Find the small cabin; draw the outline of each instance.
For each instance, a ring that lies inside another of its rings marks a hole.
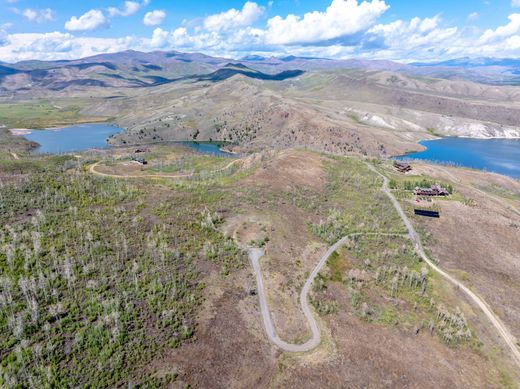
[[[411,171],[412,169],[411,165],[407,163],[396,161],[394,162],[394,166],[399,172],[404,173]]]
[[[449,196],[449,192],[448,191],[437,184],[433,185],[432,184],[430,188],[422,188],[416,187],[413,193],[418,196]]]

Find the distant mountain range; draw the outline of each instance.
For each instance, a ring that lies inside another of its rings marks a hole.
[[[299,69],[281,69],[267,64],[261,67],[268,72],[248,67],[251,62],[246,61],[233,63],[228,59],[208,56],[203,54],[192,53],[168,52],[156,52],[146,53],[134,51],[127,51],[119,53],[99,55],[82,59],[67,61],[24,61],[13,64],[0,64],[0,91],[23,91],[41,89],[52,91],[59,91],[70,88],[81,87],[127,87],[131,88],[156,86],[190,78],[195,81],[220,81],[239,74],[252,78],[266,80],[282,80],[300,75],[304,72]]]
[[[405,64],[383,60],[360,60],[356,59],[336,60],[323,58],[288,56],[282,57],[266,57],[255,55],[247,56],[239,60],[234,60],[197,53],[184,53],[176,51],[157,51],[147,53],[130,50],[123,52],[99,55],[75,60],[47,61],[24,61],[13,64],[0,62],[0,92],[23,92],[40,90],[61,91],[65,89],[118,87],[135,88],[157,86],[185,79],[191,79],[195,81],[220,81],[239,74],[251,78],[276,81],[298,76],[307,71],[339,69],[364,69],[372,71],[389,71],[405,73],[409,75],[425,76],[449,79],[462,79],[491,84],[520,84],[520,60],[512,59],[478,58],[474,59],[463,58],[433,63],[421,63]]]
[[[199,76],[194,76],[197,80],[201,81],[205,80],[210,81],[221,81],[239,74],[255,79],[268,80],[281,81],[290,78],[297,77],[305,72],[301,70],[287,70],[274,74],[268,74],[250,68],[241,63],[229,63],[222,68],[217,70],[214,72],[207,75]]]
[[[438,62],[428,63],[412,63],[413,66],[424,67],[433,67],[431,66],[448,67],[474,68],[483,67],[494,67],[496,66],[510,68],[515,68],[520,71],[520,59],[503,59],[487,57],[473,58],[464,57],[461,58]]]

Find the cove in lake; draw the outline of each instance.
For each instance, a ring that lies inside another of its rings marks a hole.
[[[520,139],[476,139],[450,137],[442,139],[425,141],[419,143],[428,149],[424,151],[408,154],[395,158],[401,160],[415,159],[473,168],[501,174],[520,179]]]
[[[122,129],[114,126],[103,124],[80,124],[56,129],[34,130],[30,133],[25,135],[26,139],[36,142],[40,145],[35,151],[37,153],[48,153],[55,154],[82,151],[95,148],[104,148],[108,147],[107,140],[113,134],[119,133]]]
[[[37,153],[55,154],[84,151],[90,149],[97,149],[109,147],[107,139],[111,136],[124,130],[115,126],[103,124],[80,124],[56,129],[34,130],[24,136],[26,139],[37,142],[40,146],[33,151]],[[181,145],[194,150],[199,153],[223,157],[230,157],[234,155],[224,151],[219,148],[224,144],[216,142],[203,142],[188,141],[184,142],[171,142],[172,145]]]
[[[224,144],[217,142],[204,142],[186,141],[184,142],[175,142],[177,143],[195,150],[196,151],[203,154],[207,154],[220,157],[233,157],[234,154],[221,150],[221,148]]]

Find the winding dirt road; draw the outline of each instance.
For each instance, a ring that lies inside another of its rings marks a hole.
[[[102,162],[100,161],[95,163],[90,166],[89,171],[92,174],[104,177],[117,178],[129,179],[144,178],[158,178],[177,179],[190,178],[194,176],[194,173],[180,174],[173,175],[163,174],[153,174],[131,175],[119,175],[100,172],[95,168]],[[222,168],[211,172],[212,174],[217,173],[224,171],[228,169],[235,164],[241,161],[241,159],[236,159],[231,162]]]
[[[266,333],[271,342],[284,351],[293,352],[303,352],[311,350],[318,346],[321,340],[320,330],[310,308],[307,297],[315,278],[331,254],[342,245],[343,245],[349,237],[345,237],[329,248],[329,249],[322,257],[305,283],[300,294],[301,308],[307,320],[313,336],[306,342],[302,344],[294,344],[288,343],[280,339],[276,333],[271,317],[267,303],[263,283],[263,279],[259,262],[264,254],[263,250],[256,248],[249,249],[249,258],[256,277],[260,305],[263,322]]]
[[[465,292],[468,297],[481,309],[510,349],[512,353],[513,358],[520,368],[520,350],[516,343],[516,340],[509,330],[498,317],[493,313],[484,300],[477,295],[462,283],[436,265],[426,254],[421,243],[420,239],[408,217],[407,217],[399,203],[390,190],[388,185],[389,181],[387,177],[378,171],[374,166],[367,164],[370,169],[377,174],[382,177],[384,181],[382,190],[391,201],[394,207],[405,224],[408,230],[409,237],[413,244],[416,252],[432,269],[461,290]]]
[[[264,254],[264,250],[257,248],[250,248],[248,252],[250,262],[254,272],[257,284],[261,314],[265,331],[270,341],[282,350],[289,352],[305,352],[316,348],[320,343],[321,339],[320,330],[309,305],[308,296],[315,278],[325,264],[332,253],[347,242],[350,237],[357,235],[398,235],[400,234],[372,233],[365,234],[357,233],[345,236],[328,249],[307,279],[300,293],[300,299],[301,309],[307,321],[312,334],[311,338],[303,344],[293,344],[283,341],[276,333],[268,307],[260,264],[260,260]],[[520,366],[520,351],[516,343],[516,339],[502,322],[492,311],[483,300],[462,283],[436,265],[426,254],[422,246],[420,239],[411,222],[390,190],[388,184],[390,180],[371,165],[367,164],[370,169],[383,178],[383,185],[381,189],[387,196],[403,221],[408,231],[408,237],[412,242],[416,252],[428,265],[432,269],[461,290],[481,309],[507,345],[511,350],[514,361]]]
[[[332,253],[347,242],[350,237],[363,234],[359,233],[345,236],[327,250],[307,279],[300,294],[301,309],[305,316],[312,334],[311,338],[303,344],[291,344],[280,339],[275,330],[267,304],[260,264],[260,260],[264,254],[263,250],[256,248],[249,248],[249,257],[256,279],[262,318],[266,333],[270,341],[284,351],[293,352],[305,352],[316,348],[320,343],[321,339],[320,330],[309,305],[308,296],[314,280]],[[383,185],[381,189],[391,201],[394,207],[403,221],[408,231],[408,237],[412,242],[416,252],[432,269],[461,290],[481,309],[510,349],[514,360],[520,368],[520,350],[516,343],[516,339],[509,330],[481,298],[459,281],[436,265],[426,254],[422,246],[420,239],[408,217],[390,190],[388,185],[389,181],[387,177],[378,171],[374,166],[367,164],[370,169],[383,178]],[[89,172],[99,176],[117,178],[169,178],[173,179],[190,178],[194,174],[166,175],[159,174],[151,175],[140,175],[124,176],[99,172],[95,168],[101,162],[97,162],[89,167]],[[213,172],[217,173],[225,170],[242,160],[238,159],[233,161],[221,169]],[[376,233],[371,233],[363,235],[400,235],[398,234]]]
[[[325,264],[332,253],[345,244],[351,237],[364,235],[375,236],[406,236],[402,234],[384,233],[353,233],[344,237],[330,247],[317,264],[307,279],[300,293],[300,302],[302,311],[306,318],[312,334],[311,338],[306,342],[302,344],[293,344],[285,342],[279,338],[274,327],[267,303],[260,264],[260,260],[264,254],[264,250],[257,248],[250,248],[248,251],[250,262],[254,272],[257,284],[261,314],[265,330],[269,340],[281,349],[288,352],[304,352],[309,351],[315,348],[320,344],[321,338],[320,330],[309,306],[308,297],[310,291],[314,280]]]

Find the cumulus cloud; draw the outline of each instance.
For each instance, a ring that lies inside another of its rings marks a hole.
[[[108,12],[109,16],[113,17],[116,16],[124,16],[124,17],[132,15],[139,11],[141,7],[141,3],[134,1],[125,1],[122,7],[119,8],[113,7],[108,8]]]
[[[27,8],[21,11],[14,8],[15,12],[21,15],[26,19],[32,22],[42,23],[48,21],[52,21],[55,17],[55,11],[49,8],[41,9],[37,9]]]
[[[362,39],[363,33],[372,26],[379,16],[389,8],[383,0],[376,0],[359,2],[355,0],[332,0],[330,6],[323,12],[318,11],[305,14],[301,18],[290,14],[287,18],[275,17],[268,20],[265,28],[252,27],[265,10],[257,4],[252,2],[246,2],[241,10],[233,9],[206,17],[200,25],[195,27],[187,25],[176,29],[167,34],[164,30],[155,32],[153,41],[156,46],[196,50],[219,50],[223,52],[260,50],[265,51],[279,51],[284,46],[313,45],[331,46],[338,42],[354,46]]]
[[[95,55],[102,53],[110,53],[122,51],[132,48],[134,49],[149,50],[150,48],[148,39],[131,37],[113,38],[77,37],[69,33],[55,32],[48,33],[32,33],[12,34],[8,35],[8,41],[6,45],[0,47],[0,59],[10,62],[31,59],[52,60],[80,58]]]
[[[66,53],[72,50],[75,44],[72,34],[57,32],[51,32],[53,33],[37,34],[23,34],[28,38],[24,45],[20,45],[15,51],[19,53]],[[14,35],[13,38],[16,43],[20,35]]]
[[[331,0],[327,8],[299,15],[275,16],[263,22],[259,22],[266,9],[249,0],[240,9],[231,9],[204,18],[185,22],[176,28],[169,30],[157,27],[149,37],[95,38],[56,32],[47,34],[8,34],[5,28],[0,27],[0,59],[8,61],[27,59],[67,59],[87,56],[105,52],[115,52],[130,49],[145,51],[161,49],[167,50],[202,51],[210,55],[239,57],[252,53],[264,55],[292,55],[338,58],[350,58],[385,59],[411,61],[430,61],[466,56],[518,57],[520,50],[520,13],[512,14],[503,25],[483,32],[474,27],[457,27],[447,24],[439,15],[425,18],[414,18],[381,23],[378,18],[390,7],[382,0]],[[109,11],[92,10],[79,17],[73,17],[65,24],[68,31],[86,31],[109,25]],[[157,10],[149,12],[144,16],[143,23],[152,26],[158,26],[166,15]],[[133,9],[128,8],[125,2],[113,16],[122,16]],[[142,7],[149,3],[134,1]]]
[[[510,37],[516,34],[520,31],[520,14],[516,13],[511,15],[507,18],[511,21],[508,24],[501,26],[494,30],[490,29],[486,30],[480,39],[480,43],[488,43],[502,39]]]
[[[162,23],[164,20],[166,16],[166,12],[162,10],[154,10],[146,13],[144,17],[143,22],[146,26],[156,26]]]
[[[414,18],[407,22],[400,20],[387,24],[380,24],[373,27],[369,30],[365,38],[367,41],[380,39],[382,48],[388,50],[413,52],[422,49],[432,48],[439,49],[444,47],[445,43],[449,41],[453,42],[458,35],[458,31],[457,27],[443,28],[439,28],[440,16],[429,18]]]
[[[329,7],[323,12],[317,11],[306,13],[302,18],[291,14],[284,18],[277,16],[268,20],[266,35],[267,42],[274,44],[303,44],[334,40],[361,32],[371,27],[374,23],[389,7],[383,0],[373,0],[370,2],[364,1],[360,3],[356,0],[333,0]]]
[[[54,20],[55,16],[55,11],[49,8],[43,9],[37,9],[27,8],[22,10],[15,7],[9,9],[14,13],[22,16],[26,19],[32,22],[41,23]]]
[[[240,27],[249,26],[255,22],[264,12],[264,8],[253,2],[247,1],[241,10],[231,9],[221,13],[209,16],[204,19],[204,28],[210,31],[215,31],[228,30]]]
[[[68,21],[65,24],[65,29],[69,31],[84,31],[93,30],[102,27],[107,27],[109,24],[108,20],[105,16],[102,11],[96,9],[92,9],[84,14],[78,18],[74,16]]]
[[[150,43],[153,48],[162,48],[166,46],[168,42],[169,35],[170,35],[168,31],[163,30],[160,28],[156,28],[153,32],[152,37]]]

